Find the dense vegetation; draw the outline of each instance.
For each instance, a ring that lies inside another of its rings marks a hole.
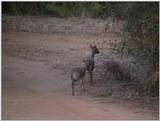
[[[157,2],[2,2],[2,13],[8,15],[35,15],[42,16],[65,17],[84,17],[99,18],[104,19],[108,17],[112,17],[115,20],[122,20],[126,22],[125,26],[124,24],[123,36],[122,40],[118,47],[120,53],[123,54],[128,55],[126,54],[132,55],[140,59],[145,59],[149,60],[149,61],[152,66],[152,73],[158,74],[156,73],[159,72],[159,3]]]
[[[12,15],[45,15],[61,17],[80,16],[100,17],[103,18],[113,15],[117,15],[126,8],[130,3],[117,3],[111,2],[113,3],[103,2],[63,2],[3,2],[3,13],[9,14]],[[119,11],[120,9],[121,11]]]

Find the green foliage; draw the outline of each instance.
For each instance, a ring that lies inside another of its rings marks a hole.
[[[60,5],[55,5],[55,3],[46,3],[46,7],[45,5],[46,9],[46,11],[47,11],[51,13],[55,16],[55,14],[60,17],[67,17],[72,15],[71,11],[69,11],[71,10],[66,8],[68,7]],[[48,12],[44,13],[47,14],[47,13]]]
[[[127,34],[129,34],[128,39],[127,39],[125,44],[129,54],[131,54],[139,58],[146,59],[148,59],[152,64],[155,71],[158,67],[159,60],[158,62],[159,54],[159,31],[159,4],[157,3],[133,3],[125,14],[126,16],[124,17],[126,22],[124,33]]]
[[[82,16],[96,18],[105,18],[111,16],[118,16],[128,3],[108,2],[2,2],[2,9],[4,14],[15,15],[27,15],[25,14],[32,15],[44,15],[63,17],[67,17],[74,16],[78,17]]]
[[[144,86],[144,90],[146,94],[147,95],[154,96],[158,96],[159,94],[159,72],[157,71],[158,72],[154,72],[154,74],[150,75],[148,79],[145,81]]]

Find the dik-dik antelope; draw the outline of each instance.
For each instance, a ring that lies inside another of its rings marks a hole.
[[[94,61],[95,55],[99,53],[99,51],[96,46],[96,45],[93,46],[91,45],[90,44],[91,54],[88,58],[84,59],[87,67],[86,66],[88,73],[89,71],[90,82],[90,86],[93,86],[93,72],[95,65],[95,59]]]
[[[92,75],[95,64],[95,63],[94,59],[95,55],[99,53],[99,51],[96,46],[96,45],[94,46],[90,45],[91,53],[91,54],[88,58],[84,59],[83,60],[84,64],[85,62],[85,66],[83,67],[81,67],[73,69],[72,74],[71,72],[72,86],[72,94],[74,97],[74,86],[75,82],[80,81],[78,80],[82,80],[81,83],[81,95],[82,93],[82,89],[84,92],[84,87],[83,82],[85,75],[86,71],[90,72],[89,73],[90,81],[90,85],[93,86],[93,80],[92,76],[93,77]]]

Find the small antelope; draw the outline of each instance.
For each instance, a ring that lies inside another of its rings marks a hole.
[[[93,45],[90,45],[91,53],[91,55],[86,59],[85,60],[87,70],[89,73],[90,81],[90,85],[93,86],[93,72],[95,64],[95,63],[94,59],[95,55],[99,53],[99,51],[96,46],[97,45],[91,46]]]
[[[86,62],[84,59],[83,61],[85,64],[85,66],[83,67],[76,68],[72,70],[71,76],[72,82],[72,94],[74,97],[74,86],[75,82],[80,81],[78,80],[82,80],[81,83],[81,95],[82,93],[82,87],[84,92],[84,87],[83,83],[86,71],[87,67]]]

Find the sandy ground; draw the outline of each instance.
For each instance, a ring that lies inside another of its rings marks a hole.
[[[71,96],[71,85],[70,72],[71,68],[76,67],[82,64],[82,58],[90,43],[92,43],[96,40],[94,36],[71,35],[57,34],[26,33],[24,32],[9,32],[3,33],[2,42],[2,98],[2,119],[67,119],[110,119],[158,119],[159,113],[154,111],[146,110],[141,107],[136,107],[131,103],[125,102],[117,103],[119,102],[100,103],[94,100],[96,99],[85,94],[81,96],[79,93],[78,86],[75,88],[77,88],[75,96]],[[107,35],[111,38],[115,38],[113,35]]]

